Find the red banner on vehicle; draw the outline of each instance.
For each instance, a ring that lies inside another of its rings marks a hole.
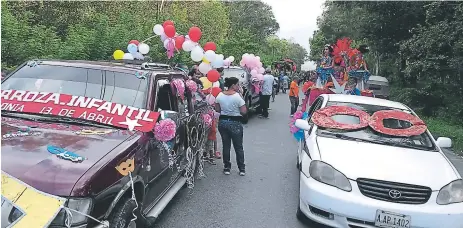
[[[95,98],[47,92],[37,92],[17,90],[2,90],[1,95],[1,110],[28,113],[33,113],[83,119],[93,121],[118,127],[127,128],[130,130],[137,130],[143,132],[148,132],[153,130],[159,116],[158,112],[142,109],[110,102]]]

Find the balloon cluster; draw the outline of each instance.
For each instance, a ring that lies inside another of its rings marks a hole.
[[[128,53],[124,53],[124,51],[120,50],[116,50],[113,54],[114,59],[116,60],[120,60],[122,59],[127,60],[131,60],[138,59],[142,60],[144,59],[144,55],[148,53],[150,49],[148,45],[146,43],[140,42],[137,40],[130,40],[128,44],[127,49]]]
[[[259,56],[256,56],[253,54],[244,53],[242,57],[242,59],[239,64],[243,67],[247,68],[250,72],[251,76],[251,80],[256,79],[259,81],[263,81],[263,75],[265,72],[265,70]]]

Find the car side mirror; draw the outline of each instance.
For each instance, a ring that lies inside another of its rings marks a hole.
[[[307,120],[299,119],[298,118],[295,122],[295,126],[300,129],[307,131],[310,130],[311,126],[309,124]]]
[[[437,145],[441,148],[451,148],[452,146],[452,140],[450,138],[446,137],[439,137],[436,141]]]

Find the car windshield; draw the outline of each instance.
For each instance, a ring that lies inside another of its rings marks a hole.
[[[106,70],[92,69],[74,67],[40,64],[34,67],[24,66],[10,76],[9,78],[2,82],[2,90],[21,90],[39,92],[48,92],[96,98],[106,101],[131,106],[138,108],[145,108],[145,95],[147,87],[147,80],[141,80],[136,78],[134,74],[124,73]]]
[[[245,81],[245,76],[246,72],[242,69],[224,69],[224,73],[223,77],[226,78],[231,77],[235,77],[239,79],[241,81]]]
[[[351,131],[323,128],[319,127],[317,130],[317,135],[322,136],[341,138],[343,139],[368,142],[394,146],[418,149],[423,150],[436,151],[436,148],[430,137],[426,132],[418,136],[404,137],[398,137],[382,134],[375,131],[369,127],[357,130]],[[410,113],[408,110],[395,109],[390,107],[353,103],[335,102],[328,102],[326,106],[349,106],[366,112],[370,115],[378,111],[385,110],[398,110]],[[403,129],[411,127],[411,122],[392,119],[385,119],[383,123],[385,127],[395,129]],[[346,115],[336,115],[331,118],[338,122],[348,124],[358,124],[360,121],[358,117]]]

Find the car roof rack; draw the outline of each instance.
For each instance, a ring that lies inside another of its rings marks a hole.
[[[113,63],[117,63],[129,65],[140,66],[142,70],[154,70],[158,69],[172,70],[173,68],[168,64],[167,64],[152,62],[150,57],[145,57],[145,60],[113,60],[115,59],[108,60]]]

